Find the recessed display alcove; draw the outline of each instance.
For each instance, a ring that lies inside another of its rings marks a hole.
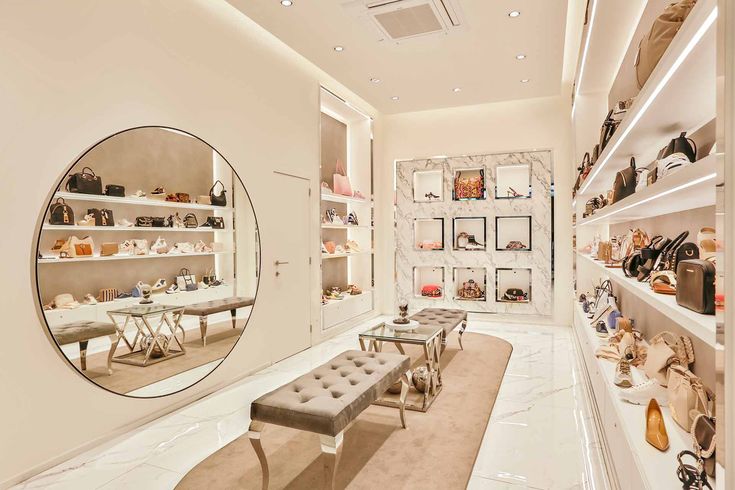
[[[445,294],[444,288],[445,278],[445,269],[442,267],[422,266],[418,266],[413,268],[414,284],[414,296],[430,299],[437,299],[444,298]]]
[[[504,303],[527,303],[531,301],[531,269],[525,268],[498,268],[496,271],[496,301]]]
[[[531,198],[531,166],[527,163],[519,164],[497,165],[496,172],[495,199],[501,199],[526,198]]]

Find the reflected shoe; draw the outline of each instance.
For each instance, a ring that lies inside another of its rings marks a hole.
[[[335,249],[335,254],[345,254],[346,252],[345,248],[341,245],[337,245]]]
[[[629,388],[633,386],[633,380],[630,367],[630,362],[623,358],[617,363],[614,380],[614,384],[622,388]]]
[[[122,292],[119,292],[115,299],[126,299],[132,297],[131,293],[120,291]]]
[[[134,194],[129,197],[145,198],[146,197],[146,193],[141,190],[137,190]]]
[[[347,224],[356,226],[359,224],[357,216],[357,214],[353,211],[352,213],[351,211],[347,217]]]
[[[326,181],[322,181],[321,186],[321,193],[326,194],[333,194],[333,192],[330,187],[328,183]]]
[[[356,241],[352,240],[348,240],[345,244],[344,249],[345,247],[345,250],[351,253],[357,253],[361,252],[360,246],[359,245]]]
[[[466,250],[481,250],[485,248],[485,246],[484,245],[477,242],[474,235],[468,235],[467,239],[467,243],[465,247]]]
[[[116,226],[121,227],[134,227],[134,223],[129,221],[129,220],[122,218],[124,219],[117,220],[116,222]]]
[[[135,248],[133,240],[126,240],[119,245],[119,251],[117,255],[126,256],[134,255],[134,250]]]
[[[668,403],[668,396],[666,388],[662,387],[656,379],[649,379],[648,381],[638,384],[626,389],[621,389],[618,394],[620,399],[629,403],[637,405],[646,405],[651,399],[655,399],[659,404],[666,406]]]
[[[166,294],[173,294],[179,292],[179,289],[177,284],[173,284],[167,289],[165,290]]]
[[[160,277],[152,287],[153,292],[154,291],[159,291],[165,289],[166,289],[167,285],[168,285],[166,280]]]
[[[97,299],[91,294],[89,293],[84,296],[82,303],[82,304],[87,305],[95,305],[98,303]]]
[[[200,240],[195,244],[194,249],[194,251],[198,253],[210,253],[213,251],[212,247],[211,247],[207,245],[201,240]]]
[[[663,452],[669,448],[669,440],[663,416],[659,405],[655,399],[651,399],[648,404],[646,412],[646,441],[657,449]]]
[[[359,199],[365,200],[366,198],[361,192],[356,190],[355,192],[354,190],[353,196],[354,198]]]
[[[207,289],[211,286],[210,285],[205,283],[202,281],[201,280],[198,284],[198,288],[201,289]]]
[[[605,338],[609,337],[609,335],[607,327],[604,321],[598,321],[595,326],[596,333],[598,337]]]
[[[169,249],[165,239],[159,236],[152,246],[151,244],[150,250],[152,253],[159,254],[164,254],[168,253]]]

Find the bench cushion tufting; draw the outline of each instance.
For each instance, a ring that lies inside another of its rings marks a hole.
[[[115,334],[116,330],[112,323],[89,321],[79,321],[51,327],[51,332],[59,345],[63,345],[78,342],[87,341],[91,339],[105,336]]]
[[[209,315],[253,305],[254,303],[254,298],[248,297],[232,297],[221,299],[198,303],[186,306],[183,314],[187,315],[205,316]]]
[[[427,326],[439,326],[443,328],[445,335],[447,335],[462,322],[467,319],[467,312],[463,310],[457,309],[429,308],[425,308],[410,317],[410,319],[418,321],[420,325]]]
[[[395,353],[367,352],[354,350],[344,352],[333,359],[291,382],[257,399],[251,406],[251,418],[255,420],[331,436],[336,436],[365,409],[376,400],[410,368],[410,357]]]

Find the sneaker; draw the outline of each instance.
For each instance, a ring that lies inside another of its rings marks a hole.
[[[202,281],[201,280],[198,284],[198,288],[201,289],[206,289],[210,287],[210,286]]]
[[[173,294],[178,292],[179,290],[178,285],[174,283],[165,291],[168,294]]]
[[[359,199],[365,200],[366,199],[364,195],[359,191],[355,190],[357,191],[354,191],[353,196],[354,198]]]
[[[210,253],[214,250],[210,246],[205,244],[202,240],[200,240],[195,244],[194,249],[194,251],[198,253]]]
[[[333,218],[332,224],[340,225],[344,225],[345,224],[345,220],[343,220],[343,218],[335,214]]]
[[[150,250],[152,253],[159,254],[164,254],[168,253],[169,249],[165,239],[159,236],[152,246],[151,244]]]
[[[638,384],[628,388],[619,390],[618,395],[620,399],[626,402],[637,405],[647,405],[653,397],[660,405],[664,406],[668,405],[668,396],[666,388],[662,387],[656,379],[650,379],[642,383]]]
[[[116,226],[121,227],[134,227],[134,223],[124,218],[116,221]]]
[[[95,305],[98,303],[97,299],[91,294],[89,293],[84,296],[84,298],[81,304],[90,305]]]
[[[347,224],[356,226],[359,224],[357,216],[357,214],[353,211],[354,212],[350,212],[347,218]]]
[[[152,287],[153,292],[154,291],[159,291],[165,289],[167,286],[167,282],[164,278],[159,278]]]
[[[125,240],[125,241],[121,243],[119,247],[119,251],[117,255],[122,255],[124,256],[129,255],[133,255],[134,253],[134,244],[133,240]]]
[[[174,247],[169,250],[168,254],[179,254],[194,253],[194,244],[187,242],[177,242]]]
[[[346,252],[345,248],[341,245],[337,245],[335,249],[335,254],[345,254]]]
[[[155,199],[161,200],[165,200],[167,194],[165,188],[161,187],[157,187],[151,192],[149,197]]]
[[[633,380],[631,372],[630,363],[625,358],[621,358],[617,364],[614,379],[614,384],[622,388],[629,388],[633,386]]]
[[[360,246],[359,245],[356,241],[352,240],[348,240],[345,244],[344,249],[348,252],[353,253],[357,253],[361,252]]]
[[[141,190],[137,190],[133,195],[129,196],[130,197],[144,198],[146,197],[146,193]]]
[[[604,321],[598,321],[596,325],[595,326],[596,333],[598,337],[607,338],[609,337],[609,333],[606,325]]]
[[[429,200],[435,199],[439,199],[439,196],[433,193],[433,192],[429,192],[425,194],[425,197]]]

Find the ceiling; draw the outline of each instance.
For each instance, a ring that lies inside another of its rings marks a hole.
[[[231,4],[382,112],[387,114],[555,95],[561,94],[567,12],[567,0],[451,0],[459,9],[462,27],[447,33],[431,34],[408,39],[398,43],[388,38],[381,41],[367,21],[362,21],[345,6],[356,0],[293,0],[290,7],[282,6],[280,0],[227,0]],[[518,10],[522,14],[512,19],[508,13]],[[344,46],[343,52],[335,52],[334,46]],[[520,61],[515,58],[520,53],[528,57]]]

